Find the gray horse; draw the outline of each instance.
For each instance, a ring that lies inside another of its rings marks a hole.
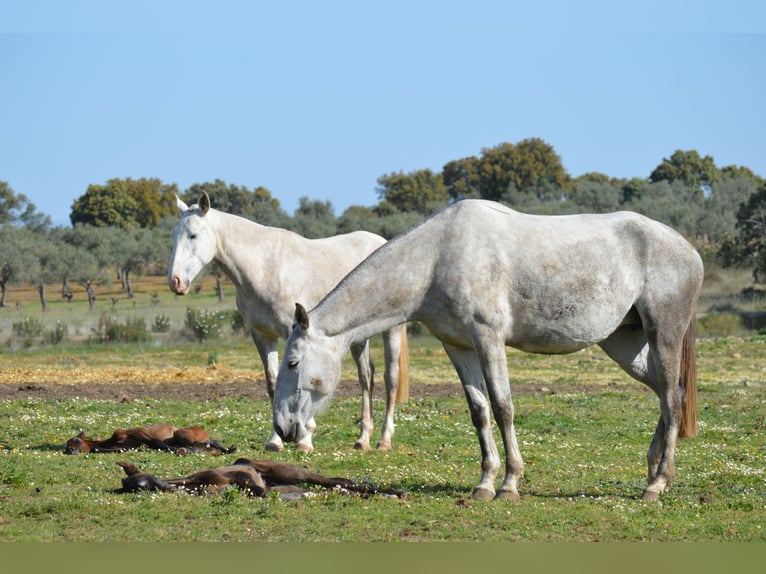
[[[278,376],[273,405],[274,430],[287,442],[303,435],[305,425],[329,399],[340,377],[340,358],[353,342],[407,321],[420,321],[441,341],[462,382],[481,448],[483,472],[473,497],[519,500],[518,485],[524,471],[516,436],[505,345],[533,353],[566,354],[597,344],[633,378],[649,386],[659,397],[661,414],[648,453],[648,483],[642,498],[655,501],[674,479],[677,437],[696,434],[695,309],[703,278],[702,260],[692,246],[671,228],[635,213],[622,212],[600,215],[538,216],[519,213],[491,201],[467,200],[458,202],[382,246],[356,268],[310,311],[296,304],[295,325],[289,337]],[[502,465],[492,433],[490,409],[499,427],[505,448],[505,478],[496,493],[494,482]]]
[[[355,266],[385,241],[381,236],[362,231],[318,239],[308,239],[288,230],[265,226],[244,218],[211,208],[209,197],[203,192],[197,205],[188,206],[177,197],[180,218],[173,232],[174,244],[169,264],[168,281],[171,290],[180,295],[188,294],[190,283],[214,260],[236,287],[236,305],[248,326],[264,367],[268,393],[272,397],[278,369],[278,338],[286,339],[292,326],[294,302],[298,300],[314,305],[326,294]],[[390,451],[394,428],[395,402],[405,400],[408,392],[408,360],[406,328],[397,327],[383,332],[385,366],[386,408],[378,449]],[[362,397],[360,433],[354,447],[369,450],[373,427],[372,396],[374,380],[368,342],[366,338],[351,343],[350,349],[357,365]],[[312,452],[313,421],[306,425],[304,434],[297,438],[297,450]],[[275,432],[266,443],[266,449],[278,451],[283,448],[282,441]],[[295,280],[297,273],[302,273],[300,282]]]

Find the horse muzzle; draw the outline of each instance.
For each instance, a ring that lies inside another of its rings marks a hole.
[[[169,287],[172,292],[181,295],[185,295],[188,293],[189,289],[188,285],[184,283],[182,279],[178,275],[174,275],[169,282]]]
[[[300,430],[300,425],[296,422],[280,421],[274,420],[274,430],[284,442],[296,442],[301,435]]]

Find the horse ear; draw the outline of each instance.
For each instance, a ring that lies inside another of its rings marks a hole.
[[[209,197],[205,191],[200,198],[198,204],[201,212],[204,216],[208,212],[211,206]]]
[[[300,303],[296,303],[295,316],[295,323],[299,325],[303,330],[308,330],[309,326],[309,319],[307,310]]]
[[[176,201],[179,212],[181,214],[182,214],[189,209],[186,203],[182,201],[178,195],[176,195]]]
[[[86,432],[82,431],[77,435],[77,438],[84,439],[85,439],[85,433]]]

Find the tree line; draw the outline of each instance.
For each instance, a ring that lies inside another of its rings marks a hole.
[[[362,229],[390,238],[450,203],[467,198],[482,198],[497,201],[524,212],[550,215],[589,212],[601,213],[619,210],[632,210],[664,222],[691,240],[708,261],[716,260],[724,266],[749,266],[757,283],[766,275],[766,180],[743,166],[717,166],[713,158],[691,150],[676,150],[645,177],[617,178],[595,172],[573,177],[568,174],[554,148],[541,139],[533,138],[483,149],[479,155],[450,161],[438,173],[429,169],[386,174],[378,177],[376,190],[379,201],[375,206],[354,205],[336,217],[331,201],[303,197],[294,215],[289,215],[266,187],[251,189],[219,180],[194,184],[182,192],[175,183],[165,183],[156,178],[112,179],[103,184],[92,184],[73,202],[70,217],[71,227],[51,225],[50,217],[39,211],[24,194],[16,193],[7,182],[0,181],[0,306],[6,306],[8,287],[25,282],[36,287],[44,311],[47,305],[47,288],[56,285],[64,297],[71,297],[73,284],[82,285],[93,308],[97,286],[118,280],[128,297],[132,297],[132,276],[141,273],[165,273],[177,214],[175,195],[192,204],[206,191],[216,209],[243,216],[265,225],[289,229],[308,237],[320,237]]]

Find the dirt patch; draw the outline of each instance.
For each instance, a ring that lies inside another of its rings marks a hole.
[[[264,381],[249,382],[243,381],[203,381],[189,382],[165,381],[161,382],[62,383],[30,382],[0,383],[0,400],[16,400],[32,398],[52,399],[85,398],[97,400],[112,400],[128,402],[150,398],[164,400],[208,401],[224,398],[258,401],[268,399]],[[424,384],[410,386],[410,399],[432,398],[460,398],[464,397],[462,387],[457,384]],[[577,391],[581,392],[597,391],[578,385],[565,385],[557,384],[554,390],[546,386],[529,385],[515,385],[511,388],[514,394],[551,394]],[[342,381],[334,396],[344,398],[359,397],[359,384],[355,381]],[[383,398],[383,389],[376,387],[374,394],[375,398]]]

